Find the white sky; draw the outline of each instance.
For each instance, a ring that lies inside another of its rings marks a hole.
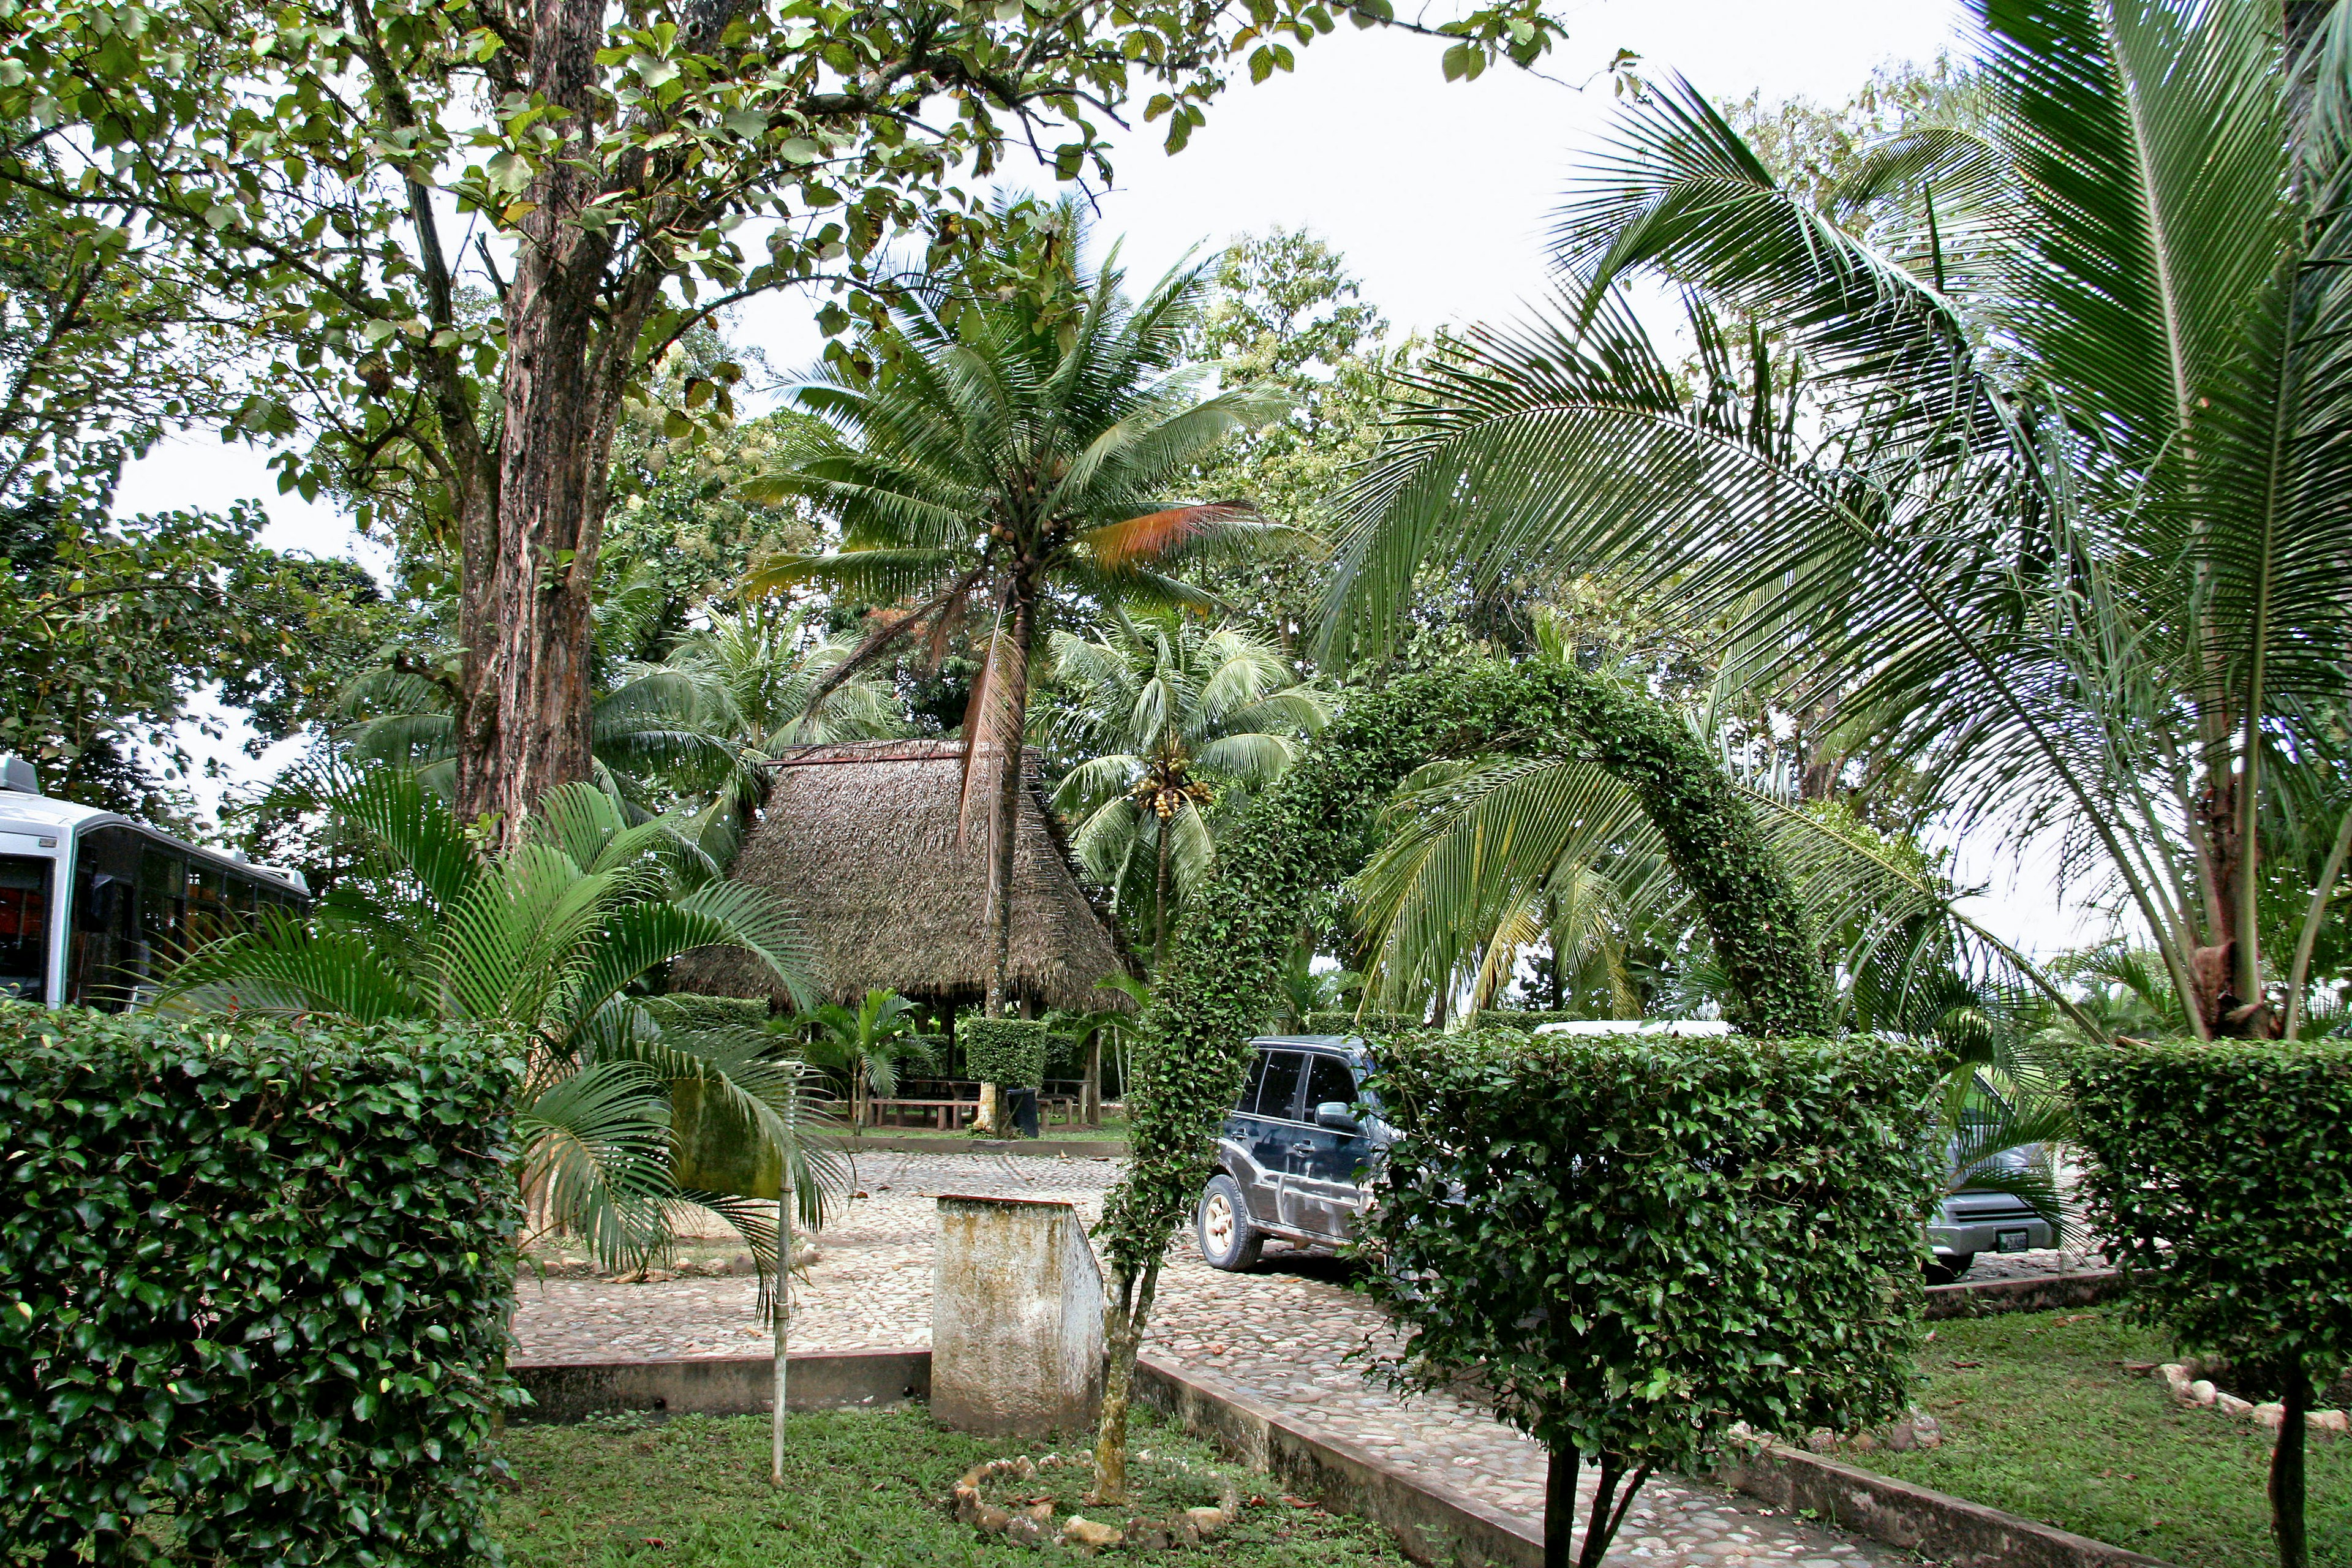
[[[1230,90],[1178,157],[1160,152],[1160,127],[1140,127],[1118,162],[1119,186],[1104,196],[1097,237],[1123,238],[1122,258],[1133,276],[1155,278],[1189,250],[1277,226],[1308,228],[1333,244],[1364,284],[1364,297],[1405,331],[1511,316],[1545,291],[1543,230],[1573,167],[1603,136],[1613,100],[1602,68],[1620,47],[1636,50],[1653,79],[1678,71],[1716,99],[1808,97],[1840,103],[1884,63],[1927,59],[1958,44],[1958,9],[1947,0],[1588,0],[1568,10],[1573,36],[1541,67],[1554,81],[1500,68],[1475,83],[1444,83],[1434,41],[1344,27],[1297,54],[1298,71]],[[169,444],[127,473],[118,500],[126,513],[260,498],[274,520],[267,542],[325,553],[352,552],[351,529],[332,509],[278,495],[259,453],[199,435]],[[2020,879],[1984,845],[1963,846],[1961,878],[1993,884],[1977,916],[2002,933],[2042,952],[2084,940],[2098,929],[2059,905],[2047,869],[2030,858]],[[735,331],[785,371],[810,362],[818,345],[804,300],[781,295],[744,313]],[[218,746],[243,777],[267,770]]]

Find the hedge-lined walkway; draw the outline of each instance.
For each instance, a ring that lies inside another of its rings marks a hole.
[[[1269,1247],[1265,1266],[1254,1275],[1220,1274],[1199,1263],[1186,1238],[1165,1276],[1149,1343],[1160,1354],[1217,1374],[1280,1405],[1296,1418],[1532,1521],[1541,1514],[1542,1453],[1466,1402],[1448,1397],[1400,1398],[1367,1382],[1347,1352],[1386,1327],[1377,1309],[1345,1289],[1341,1267],[1330,1258]],[[822,1256],[796,1305],[794,1344],[811,1350],[928,1343],[936,1194],[944,1191],[997,1193],[1076,1202],[1092,1220],[1117,1170],[1109,1161],[1067,1162],[981,1155],[887,1154],[860,1161],[862,1199],[824,1234]],[[555,1278],[521,1286],[516,1326],[522,1361],[554,1361],[757,1353],[766,1335],[752,1319],[751,1278],[683,1278],[636,1285]],[[1792,1564],[1799,1568],[1887,1568],[1909,1559],[1881,1545],[1851,1542],[1716,1489],[1654,1479],[1645,1489],[1609,1561],[1671,1565]]]

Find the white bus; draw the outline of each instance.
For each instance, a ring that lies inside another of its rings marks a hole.
[[[185,843],[122,816],[41,796],[32,766],[16,757],[0,757],[0,997],[49,1006],[75,1004],[118,1012],[138,1000],[169,959],[250,919],[263,908],[307,909],[310,892],[301,874]]]

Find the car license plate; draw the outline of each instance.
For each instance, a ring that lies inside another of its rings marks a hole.
[[[1997,1250],[2002,1254],[2020,1253],[2029,1250],[2030,1232],[2024,1229],[1997,1231],[1996,1241]]]

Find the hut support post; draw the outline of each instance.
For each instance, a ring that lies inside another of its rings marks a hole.
[[[1080,1100],[1080,1119],[1085,1126],[1098,1127],[1101,1123],[1101,1070],[1102,1050],[1100,1032],[1097,1030],[1088,1039]]]

